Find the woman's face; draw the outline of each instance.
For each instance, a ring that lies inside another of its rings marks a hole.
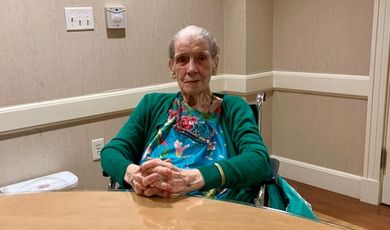
[[[209,85],[211,76],[216,73],[218,65],[218,57],[212,58],[209,51],[209,47],[207,41],[200,37],[195,37],[185,36],[176,40],[175,49],[175,56],[169,63],[170,71],[171,69],[173,75],[177,80],[183,96],[195,96],[204,93],[210,94],[210,89]]]

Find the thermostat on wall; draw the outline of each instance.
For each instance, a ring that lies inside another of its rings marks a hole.
[[[126,28],[126,18],[125,11],[126,11],[124,7],[105,7],[106,19],[106,25],[107,29],[121,29]]]

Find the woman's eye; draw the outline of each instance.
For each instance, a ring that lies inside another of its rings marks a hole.
[[[203,61],[206,60],[207,60],[207,56],[206,55],[202,55],[198,58]]]
[[[202,55],[198,56],[198,58],[199,61],[204,61],[208,59],[209,58],[205,55]]]
[[[180,64],[184,64],[188,62],[188,57],[184,56],[181,56],[177,58],[176,61],[176,62]]]

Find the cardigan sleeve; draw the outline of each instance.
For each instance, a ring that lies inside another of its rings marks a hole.
[[[176,95],[172,93],[151,93],[144,96],[131,114],[127,121],[112,140],[102,149],[101,156],[101,165],[104,171],[124,188],[130,187],[124,180],[124,176],[128,165],[132,163],[139,164],[145,147],[156,134],[160,126],[167,120],[168,116],[167,112],[171,105]]]
[[[140,159],[142,156],[142,152],[144,148],[147,131],[148,121],[147,117],[149,113],[149,108],[150,108],[147,95],[140,102],[127,121],[112,140],[106,144],[101,153],[101,165],[105,173],[109,175],[123,187],[128,187],[124,180],[124,175],[129,164],[134,163],[138,164]]]
[[[227,145],[227,150],[230,157],[229,159],[218,162],[224,171],[225,177],[225,187],[232,188],[243,188],[252,186],[261,182],[271,174],[268,152],[257,126],[253,113],[246,101],[239,97],[234,96],[224,95],[222,127],[224,130],[225,138]],[[199,168],[205,180],[205,185],[204,190],[221,186],[221,176],[216,166],[211,165],[209,166],[203,166]]]

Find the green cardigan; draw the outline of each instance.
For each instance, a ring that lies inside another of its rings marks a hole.
[[[224,172],[226,179],[224,187],[240,190],[258,184],[270,175],[269,157],[256,123],[253,113],[247,103],[238,96],[215,94],[223,99],[222,108],[221,124],[225,137],[229,159],[218,162],[221,166]],[[117,134],[103,149],[101,153],[101,163],[103,170],[124,188],[129,187],[124,178],[127,166],[131,163],[139,164],[144,150],[147,145],[156,134],[159,129],[167,120],[168,116],[168,112],[177,94],[153,93],[144,96],[127,121]],[[221,176],[216,166],[212,165],[198,167],[206,183],[203,189],[204,191],[214,188],[218,188],[221,184]]]

